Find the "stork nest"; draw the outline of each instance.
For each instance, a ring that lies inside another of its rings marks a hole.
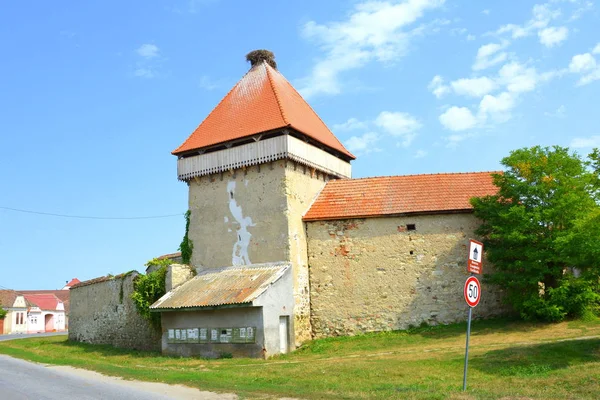
[[[275,69],[277,69],[277,64],[275,60],[275,56],[273,52],[268,50],[262,49],[260,50],[256,50],[249,52],[246,56],[246,60],[250,62],[252,67],[259,64],[266,61],[269,65]]]

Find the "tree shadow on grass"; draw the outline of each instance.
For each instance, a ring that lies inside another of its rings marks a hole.
[[[546,323],[524,322],[516,317],[505,317],[501,318],[474,320],[472,321],[471,334],[473,336],[502,333],[521,333],[534,331],[550,324]],[[418,335],[428,339],[443,339],[462,336],[466,335],[467,327],[467,322],[461,322],[448,325],[424,326],[408,329],[407,333]]]
[[[489,351],[482,355],[472,357],[468,364],[484,373],[495,375],[523,377],[544,375],[552,371],[562,369],[581,364],[600,361],[600,339],[584,339],[580,340],[573,340],[528,346],[517,346],[499,350]]]

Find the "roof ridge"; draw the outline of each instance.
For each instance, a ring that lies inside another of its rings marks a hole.
[[[280,112],[283,120],[285,124],[289,126],[291,122],[287,119],[286,114],[282,106],[278,91],[271,75],[271,71],[272,67],[268,64],[266,60],[264,61],[263,61],[262,65],[264,65],[266,70],[267,75],[271,88],[272,89]]]
[[[288,80],[280,73],[281,76],[286,80],[290,87],[306,104],[318,119],[326,128],[332,135],[335,140],[345,149],[347,153],[351,155],[356,159],[356,158],[343,144],[335,134],[329,127],[322,119],[319,114],[315,111],[308,101],[307,102],[304,98]],[[292,126],[293,128],[293,125],[289,125]]]
[[[498,170],[496,171],[484,171],[462,172],[433,173],[412,174],[404,175],[391,175],[375,176],[356,178],[344,178],[340,179],[332,180],[328,182],[344,182],[362,180],[372,179],[391,178],[408,177],[427,176],[436,176],[459,175],[468,175],[483,174],[502,173],[503,171]]]
[[[194,132],[210,117],[229,96],[238,86],[243,80],[255,67],[251,67],[242,77],[222,98],[219,102],[206,116],[197,126],[192,132]],[[182,147],[191,139],[193,135],[190,135],[174,150],[170,153],[174,155],[179,153],[179,149]]]

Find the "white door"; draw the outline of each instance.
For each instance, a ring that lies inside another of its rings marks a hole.
[[[285,316],[281,316],[280,318],[279,325],[280,347],[280,353],[284,354],[288,352],[289,348],[288,324],[289,318],[290,317]]]

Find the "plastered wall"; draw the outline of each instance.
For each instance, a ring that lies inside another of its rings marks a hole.
[[[194,245],[192,265],[198,268],[208,268],[269,262],[288,261],[292,263],[293,270],[295,307],[294,311],[295,345],[311,338],[310,317],[310,298],[305,227],[301,219],[317,194],[328,180],[328,176],[289,160],[280,160],[259,165],[201,177],[189,181],[189,206],[191,213],[189,236]]]
[[[139,315],[130,296],[133,291],[133,282],[138,273],[132,273],[84,286],[71,288],[70,294],[71,308],[69,318],[69,340],[95,344],[109,344],[115,347],[145,350],[160,350],[160,329],[155,329],[144,319]]]
[[[466,270],[467,247],[469,238],[476,238],[474,232],[478,223],[472,214],[449,214],[406,217],[395,217],[307,222],[311,296],[311,319],[314,336],[350,335],[364,332],[403,329],[425,322],[429,324],[448,323],[466,320],[468,309],[463,296],[463,286],[468,274]],[[482,284],[482,300],[473,313],[474,318],[490,317],[505,313],[499,288]],[[414,224],[417,230],[408,230],[408,224]],[[492,267],[484,261],[484,272]]]

